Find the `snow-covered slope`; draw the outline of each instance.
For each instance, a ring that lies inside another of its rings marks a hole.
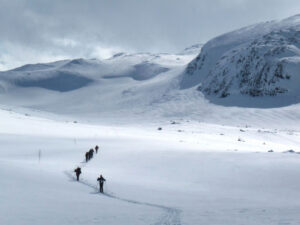
[[[163,121],[175,119],[188,120],[231,125],[250,125],[258,127],[268,126],[277,127],[288,126],[297,127],[300,116],[299,91],[298,59],[299,23],[299,15],[279,22],[274,21],[255,25],[217,37],[206,44],[196,58],[195,48],[198,52],[202,45],[196,45],[186,49],[181,54],[119,53],[106,60],[90,59],[79,59],[67,60],[46,64],[27,65],[10,71],[4,71],[0,73],[0,103],[5,108],[27,108],[69,116],[82,120],[108,122],[114,122],[137,123],[141,120],[156,121]],[[226,106],[243,106],[244,108]]]
[[[222,35],[213,39],[204,45],[200,54],[187,66],[184,77],[181,82],[181,88],[189,88],[195,86],[207,96],[210,100],[237,105],[241,104],[247,107],[247,100],[243,99],[244,103],[237,101],[237,97],[242,96],[260,97],[267,96],[277,96],[271,99],[273,106],[287,105],[300,102],[300,42],[300,14],[284,20],[262,23],[248,27]],[[229,98],[225,100],[219,100],[213,97]],[[270,101],[269,97],[265,102]]]
[[[169,71],[172,67],[185,64],[193,56],[189,55],[149,54],[151,53],[130,54],[120,53],[107,60],[101,61],[97,59],[80,59],[66,60],[45,64],[33,64],[27,65],[8,71],[0,72],[0,79],[3,88],[8,90],[13,87],[34,87],[63,92],[75,90],[84,87],[102,79],[117,78],[127,77],[136,80],[145,80],[150,79],[162,73]]]
[[[28,114],[40,114],[39,112],[48,112],[62,115],[75,120],[117,124],[122,123],[137,124],[141,121],[149,121],[157,123],[161,121],[180,120],[193,120],[197,121],[238,126],[247,125],[258,127],[295,128],[299,127],[300,115],[299,104],[283,108],[273,108],[267,109],[253,108],[225,107],[208,102],[201,93],[194,88],[186,89],[180,89],[178,85],[186,65],[195,55],[150,54],[146,53],[134,54],[120,53],[107,60],[100,61],[96,59],[82,59],[68,60],[42,65],[29,65],[10,71],[0,73],[0,98],[1,108],[10,109],[17,111],[21,108],[28,108]],[[267,103],[273,107],[276,105],[271,101],[273,97],[255,99],[255,105],[260,99],[263,106]]]
[[[154,54],[146,53],[131,54],[119,53],[109,59],[100,61],[96,59],[81,59],[67,60],[46,64],[27,65],[10,71],[5,71],[0,73],[0,102],[4,105],[32,108],[40,110],[69,115],[72,114],[90,115],[94,114],[94,118],[103,113],[113,114],[115,111],[122,115],[122,111],[131,112],[137,110],[144,110],[153,103],[162,99],[163,94],[168,91],[173,84],[184,67],[195,55]]]
[[[300,169],[299,140],[299,131],[292,130],[260,129],[249,127],[235,127],[185,121],[163,124],[163,129],[159,131],[156,124],[140,121],[138,126],[134,124],[121,126],[86,124],[58,120],[56,116],[46,119],[0,109],[0,187],[0,220],[3,225],[55,225],[68,224],[81,225],[85,224],[126,225],[188,225],[203,224],[212,225],[221,224],[248,225],[299,224],[300,196],[300,182],[297,178]],[[100,150],[91,161],[85,164],[84,153],[96,144],[100,145]],[[100,173],[105,177],[104,194],[99,194],[96,180]],[[79,165],[82,169],[79,183],[75,181],[73,170]],[[296,153],[282,153],[292,148]]]

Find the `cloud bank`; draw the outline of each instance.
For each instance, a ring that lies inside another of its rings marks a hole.
[[[203,43],[213,37],[228,31],[258,22],[288,17],[300,12],[300,0],[294,0],[184,0],[84,0],[0,0],[0,70],[12,68],[26,63],[43,62],[61,59],[82,57],[87,58],[99,57],[106,58],[117,52],[124,51],[134,52],[138,51],[159,52],[177,52],[195,43]]]

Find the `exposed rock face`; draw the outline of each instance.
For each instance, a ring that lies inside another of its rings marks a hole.
[[[300,91],[300,15],[277,22],[273,22],[263,23],[241,29],[218,37],[205,44],[201,52],[187,67],[181,83],[181,88],[187,88],[195,86],[206,95],[225,98],[231,95],[245,95],[254,97],[261,96],[269,96],[286,95],[299,96]]]

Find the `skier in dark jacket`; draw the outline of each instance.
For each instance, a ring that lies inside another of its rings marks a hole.
[[[99,183],[100,188],[100,192],[103,193],[103,186],[105,181],[106,181],[102,175],[100,175],[100,176],[97,180]]]
[[[92,149],[90,149],[89,152],[89,159],[92,159],[93,157],[94,150]]]
[[[79,177],[81,173],[81,169],[82,168],[78,167],[73,171],[76,173],[77,181],[79,181]]]
[[[96,155],[98,152],[98,150],[99,148],[97,144],[95,147]]]
[[[86,162],[88,162],[89,158],[89,152],[86,152],[85,155]]]

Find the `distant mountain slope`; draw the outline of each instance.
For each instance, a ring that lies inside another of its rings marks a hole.
[[[34,109],[68,115],[74,114],[85,117],[99,118],[99,114],[111,116],[115,114],[122,115],[144,114],[145,111],[155,110],[157,104],[163,103],[177,94],[168,94],[172,91],[178,91],[178,77],[183,71],[185,67],[196,55],[162,54],[140,53],[131,54],[125,53],[120,53],[106,60],[92,59],[75,59],[43,64],[26,65],[13,70],[0,72],[0,105],[14,106],[18,107]]]
[[[209,99],[224,98],[234,98],[238,96],[249,96],[253,97],[272,96],[284,96],[291,103],[295,103],[300,102],[300,18],[300,14],[281,21],[275,21],[263,23],[251,26],[216,37],[204,45],[201,52],[187,67],[180,85],[183,89],[195,86],[206,95]],[[220,99],[215,101],[221,102]]]
[[[0,72],[0,92],[14,88],[20,87],[27,88],[33,87],[46,89],[54,91],[65,92],[71,91],[82,88],[104,79],[123,78],[127,78],[139,81],[151,79],[160,74],[166,72],[172,68],[173,66],[184,65],[188,62],[185,58],[192,59],[190,55],[153,54],[145,53],[129,54],[120,53],[107,60],[89,59],[82,59],[64,60],[51,63],[39,64],[28,64],[9,71]]]
[[[34,115],[38,114],[44,116],[52,113],[66,116],[67,120],[76,121],[80,123],[83,121],[107,123],[131,123],[139,125],[141,121],[155,122],[160,127],[163,121],[176,121],[176,124],[193,120],[211,123],[261,127],[266,126],[299,128],[300,104],[282,108],[274,108],[281,105],[275,105],[270,99],[274,97],[257,98],[249,97],[255,100],[255,105],[260,99],[263,106],[250,105],[249,100],[245,101],[248,108],[234,107],[225,107],[210,103],[196,87],[180,89],[179,85],[184,71],[187,65],[197,55],[152,54],[146,53],[132,54],[120,53],[107,60],[89,59],[79,59],[67,60],[44,64],[29,65],[9,71],[0,72],[0,108],[10,110],[23,112],[27,115]],[[223,101],[229,99],[232,95],[225,98],[215,98]],[[266,107],[267,102],[271,109],[261,109]],[[285,105],[293,103],[285,101]],[[237,101],[231,101],[236,105]]]

